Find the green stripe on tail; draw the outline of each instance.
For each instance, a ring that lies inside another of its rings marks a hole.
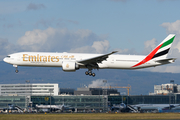
[[[163,44],[160,48],[160,49],[172,43],[175,37],[176,36],[173,37],[169,40],[164,43]]]

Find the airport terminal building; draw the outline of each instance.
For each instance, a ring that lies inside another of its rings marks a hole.
[[[124,95],[120,95],[118,91],[113,90],[109,89],[88,89],[84,89],[85,91],[82,89],[75,90],[74,93],[76,92],[76,95],[64,94],[59,94],[61,93],[58,87],[58,84],[1,84],[0,87],[0,109],[7,108],[8,104],[12,104],[18,106],[22,108],[34,107],[37,105],[62,105],[62,104],[70,106],[76,109],[76,111],[91,110],[103,111],[107,111],[109,106],[111,106],[114,104],[119,104],[123,103],[131,105],[138,104],[180,104],[180,94],[160,95],[136,95],[130,96]]]
[[[20,96],[35,95],[49,95],[51,91],[51,95],[55,96],[58,95],[59,90],[58,85],[59,84],[0,84],[0,96]]]

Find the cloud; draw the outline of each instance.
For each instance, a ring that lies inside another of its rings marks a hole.
[[[106,80],[102,79],[98,79],[94,81],[92,81],[92,83],[87,86],[90,88],[103,87],[110,86],[112,84],[108,83],[107,82],[108,81]],[[106,81],[105,83],[104,81],[105,81]]]
[[[113,51],[119,51],[116,53],[121,54],[129,54],[134,55],[138,53],[133,49],[125,49],[115,48],[117,49],[113,49]]]
[[[97,52],[98,53],[104,53],[108,51],[109,47],[109,41],[105,40],[103,41],[95,41],[92,46]]]
[[[18,51],[18,49],[21,49],[16,46],[16,45],[9,43],[7,39],[1,38],[0,39],[0,60],[1,60],[7,55],[11,53],[14,53],[14,51]]]
[[[107,53],[109,49],[109,41],[105,40],[103,41],[94,41],[92,46],[85,46],[73,49],[70,50],[70,52],[83,53],[81,52],[86,53]]]
[[[180,20],[178,20],[172,23],[166,22],[161,24],[161,26],[165,28],[167,33],[169,34],[172,33],[180,34],[180,28],[179,30],[180,26]]]
[[[149,54],[157,45],[156,46],[157,41],[154,37],[152,40],[149,40],[144,43],[145,47],[144,48],[143,54]]]
[[[72,49],[68,52],[75,53],[96,53],[95,49],[93,48],[91,47],[93,46],[82,46],[84,47],[74,48],[76,49]]]
[[[37,4],[31,3],[27,6],[27,10],[37,10],[47,8],[43,5],[45,4]]]
[[[78,52],[90,52],[92,51],[98,53],[107,52],[107,51],[109,47],[109,43],[107,40],[103,40],[103,37],[97,35],[91,31],[89,30],[82,29],[74,31],[71,31],[67,29],[59,29],[49,28],[44,30],[36,29],[32,31],[27,31],[24,36],[20,37],[18,41],[18,45],[22,46],[23,49],[29,51],[52,51],[57,52],[55,51]]]
[[[180,73],[180,66],[174,65],[165,65],[167,66],[156,67],[152,69],[150,69],[150,71],[155,72],[162,72],[175,73]]]

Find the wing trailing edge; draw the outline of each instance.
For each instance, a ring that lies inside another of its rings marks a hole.
[[[102,61],[107,59],[109,55],[119,52],[117,51],[112,51],[111,53],[105,54],[95,57],[87,59],[82,60],[80,61],[76,61],[79,63],[84,64],[87,65],[85,64],[97,63],[101,63]]]

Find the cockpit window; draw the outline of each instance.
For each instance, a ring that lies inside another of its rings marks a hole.
[[[8,58],[10,58],[10,56],[5,56]]]

